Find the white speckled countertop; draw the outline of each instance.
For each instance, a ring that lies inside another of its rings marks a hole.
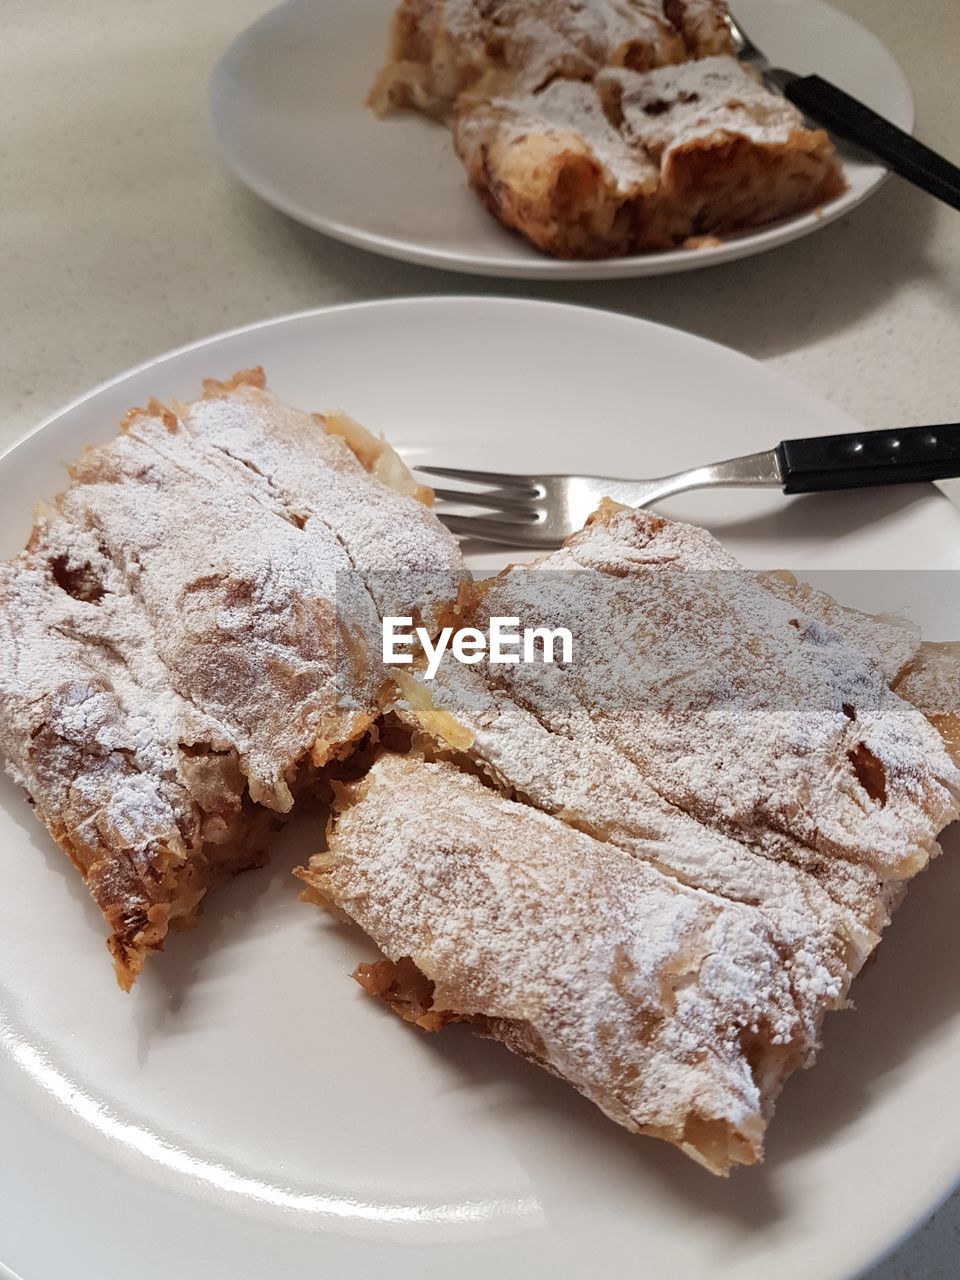
[[[871,425],[952,420],[960,416],[960,216],[897,181],[890,181],[865,207],[812,237],[763,256],[703,272],[638,281],[541,287],[450,275],[395,263],[328,241],[274,213],[234,183],[213,154],[206,127],[205,100],[208,72],[230,39],[269,5],[263,0],[167,0],[163,5],[97,0],[71,5],[33,0],[5,0],[0,57],[5,119],[0,144],[0,386],[0,449],[64,402],[130,365],[209,333],[276,313],[346,300],[427,292],[506,291],[606,306],[689,329],[774,364]],[[954,0],[834,0],[877,34],[899,58],[917,94],[918,130],[926,142],[960,160],[960,102],[954,74],[960,41],[960,5]],[[928,1225],[871,1275],[870,1280],[953,1280],[960,1272],[960,1193]]]

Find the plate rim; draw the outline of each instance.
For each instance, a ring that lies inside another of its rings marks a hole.
[[[892,175],[889,170],[880,171],[859,194],[844,193],[811,211],[724,240],[721,245],[692,251],[679,249],[592,260],[562,260],[531,250],[531,257],[464,256],[448,249],[424,247],[399,237],[360,230],[350,223],[318,214],[296,199],[288,198],[258,176],[228,146],[218,120],[219,100],[229,82],[230,60],[257,29],[277,22],[281,11],[299,6],[304,0],[282,0],[252,21],[231,40],[213,67],[206,87],[207,125],[220,158],[234,177],[267,205],[304,226],[350,246],[394,260],[438,270],[490,278],[571,281],[589,281],[653,277],[719,266],[772,250],[805,237],[851,213],[883,187]],[[859,38],[877,47],[896,69],[905,98],[905,130],[912,135],[916,124],[916,103],[912,87],[897,57],[880,38],[851,15],[826,0],[814,2],[857,33]]]
[[[765,374],[786,383],[800,397],[829,405],[835,414],[849,422],[851,430],[863,430],[864,426],[851,413],[774,365],[712,338],[691,332],[679,326],[629,314],[611,306],[596,306],[586,302],[561,301],[534,295],[479,294],[457,293],[421,293],[371,298],[313,306],[250,321],[178,345],[128,367],[102,380],[89,389],[65,402],[24,431],[0,451],[0,470],[12,453],[55,422],[94,398],[132,377],[176,358],[223,341],[257,331],[335,313],[411,307],[441,308],[448,305],[466,305],[472,308],[533,308],[568,313],[587,313],[637,327],[668,331],[686,341],[709,348],[764,370]]]

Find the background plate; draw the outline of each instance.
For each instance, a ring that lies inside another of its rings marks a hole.
[[[469,191],[445,126],[408,112],[379,122],[364,105],[365,96],[384,58],[393,0],[287,0],[240,35],[218,64],[211,82],[210,100],[215,135],[226,162],[246,185],[272,205],[307,225],[355,245],[412,262],[478,274],[533,278],[604,279],[688,270],[741,258],[798,238],[845,214],[875,190],[887,174],[882,167],[845,157],[848,192],[822,209],[727,241],[719,247],[695,251],[681,250],[592,262],[563,262],[543,255],[499,225]],[[875,37],[849,17],[820,0],[737,0],[736,12],[751,35],[774,61],[802,74],[820,72],[908,131],[913,125],[913,99],[897,61]]]
[[[867,1264],[938,1202],[960,1174],[960,1111],[949,1105],[960,1066],[960,988],[956,981],[960,857],[944,858],[913,889],[873,967],[856,985],[857,1012],[828,1019],[826,1047],[816,1070],[790,1082],[770,1135],[767,1164],[720,1183],[665,1146],[623,1133],[567,1087],[455,1026],[434,1039],[414,1034],[368,1001],[346,975],[373,948],[297,900],[289,869],[319,843],[319,817],[290,828],[270,870],[243,876],[214,896],[199,928],[172,941],[127,998],[115,987],[97,911],[12,784],[0,785],[0,1135],[0,1257],[26,1280],[94,1280],[134,1268],[139,1280],[262,1280],[391,1274],[396,1280],[613,1274],[734,1280],[840,1280]],[[262,362],[277,392],[308,408],[342,405],[416,457],[498,467],[652,471],[771,444],[778,436],[854,429],[850,418],[757,363],[689,336],[611,314],[530,302],[446,298],[370,304],[293,316],[214,338],[141,367],[67,408],[0,461],[0,553],[12,553],[25,538],[32,501],[63,486],[59,461],[112,434],[124,409],[151,396],[192,398],[201,380]],[[705,519],[751,562],[830,570],[919,566],[958,568],[960,515],[939,493],[925,487],[789,501],[771,493],[687,497],[682,511]],[[933,629],[960,631],[929,591],[921,604]],[[858,574],[883,596],[887,575]]]

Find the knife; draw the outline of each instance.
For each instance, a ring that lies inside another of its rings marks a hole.
[[[725,17],[737,57],[754,68],[769,86],[783,95],[808,117],[834,135],[870,154],[900,176],[956,209],[960,209],[960,169],[852,96],[818,75],[803,76],[782,68],[775,67],[728,11]]]

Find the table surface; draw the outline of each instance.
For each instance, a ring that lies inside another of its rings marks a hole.
[[[163,5],[94,0],[75,5],[41,0],[4,0],[0,65],[5,121],[0,147],[1,449],[62,404],[109,376],[160,352],[217,331],[286,311],[356,299],[428,293],[494,292],[538,296],[607,307],[691,330],[772,364],[843,407],[868,426],[948,421],[957,417],[957,366],[960,356],[960,220],[955,213],[894,179],[859,210],[810,238],[759,257],[698,273],[636,281],[555,285],[480,280],[394,263],[327,240],[277,215],[234,183],[214,156],[206,124],[205,99],[209,71],[229,40],[269,5],[263,0],[167,0]],[[960,160],[960,102],[953,73],[960,40],[960,4],[953,0],[839,0],[840,5],[876,33],[899,58],[916,92],[918,133],[930,144]],[[960,1268],[960,1192],[928,1224],[873,1273],[869,1280],[952,1280]]]

